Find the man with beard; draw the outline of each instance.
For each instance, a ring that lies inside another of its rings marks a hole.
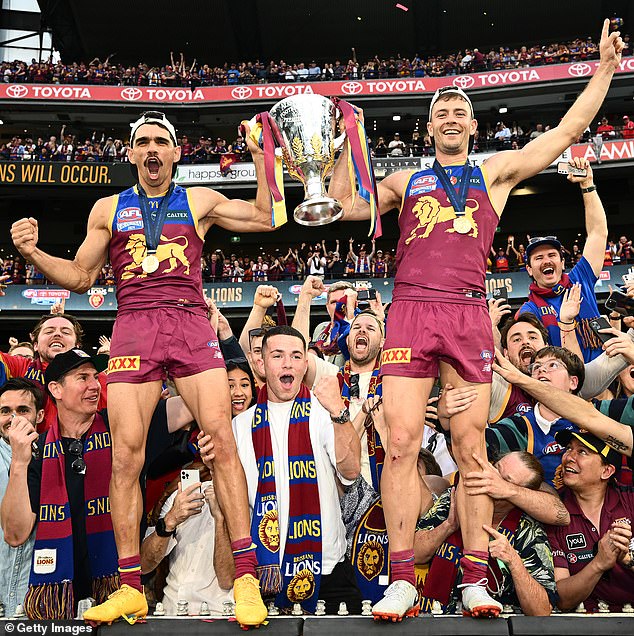
[[[548,344],[548,333],[539,319],[532,313],[522,313],[518,317],[509,319],[502,328],[500,337],[503,355],[512,365],[524,374],[530,376],[529,369],[536,353]],[[585,365],[585,379],[578,395],[586,399],[590,399],[601,393],[634,359],[634,329],[630,329],[627,334],[615,333],[614,337],[606,344],[604,353]],[[534,399],[520,387],[507,381],[500,374],[495,374],[493,378],[491,399],[489,413],[489,423],[493,424],[505,418],[524,414],[533,407]],[[469,387],[455,388],[450,385],[445,387],[438,405],[438,415],[445,429],[449,426],[449,414],[466,410],[476,398],[476,391]]]
[[[385,456],[384,447],[379,434],[368,417],[367,409],[363,409],[364,401],[373,398],[380,399],[382,395],[381,370],[382,347],[385,340],[383,314],[380,296],[375,300],[370,301],[371,308],[360,312],[351,320],[348,333],[342,332],[339,341],[348,358],[341,367],[315,356],[308,356],[308,369],[304,382],[309,386],[315,386],[323,377],[337,376],[344,407],[349,410],[352,423],[361,440],[361,475],[378,492],[380,488],[380,478]],[[311,300],[322,294],[324,287],[322,281],[316,277],[309,277],[302,287],[294,319],[293,326],[304,333],[308,333]],[[436,439],[434,454],[444,474],[453,472],[456,467],[447,450],[444,438],[439,435]],[[426,425],[422,444],[426,447],[435,430]]]
[[[12,378],[0,388],[0,505],[7,489],[12,456],[12,451],[9,439],[9,430],[14,425],[22,426],[27,423],[35,430],[44,417],[44,393],[34,382],[21,378]],[[4,539],[4,534],[0,531],[0,603],[4,608],[5,617],[13,617],[17,606],[23,604],[28,585],[34,541],[33,532],[22,546],[11,547]]]
[[[255,547],[250,536],[246,484],[230,427],[230,397],[226,371],[216,334],[210,326],[202,292],[201,257],[205,234],[215,225],[237,232],[271,230],[271,197],[264,178],[263,153],[257,144],[248,142],[258,174],[258,191],[254,203],[228,199],[221,193],[205,187],[183,188],[172,182],[181,153],[174,126],[162,112],[148,111],[132,124],[128,157],[138,184],[119,194],[98,200],[89,215],[87,235],[72,261],[52,256],[38,248],[38,224],[34,218],[24,218],[14,223],[11,229],[14,246],[49,279],[76,293],[85,293],[95,281],[108,258],[116,276],[118,311],[112,338],[108,375],[110,424],[114,451],[110,495],[122,588],[105,603],[88,611],[87,618],[96,622],[110,622],[145,604],[140,577],[140,523],[143,509],[139,478],[144,462],[144,449],[152,414],[159,401],[165,375],[169,375],[201,428],[213,436],[218,454],[215,469],[218,498],[227,507],[224,511],[236,562],[236,619],[244,626],[260,625],[268,615],[260,597],[255,571]]]
[[[576,159],[574,164],[587,170],[587,177],[568,176],[568,180],[579,183],[584,201],[587,238],[583,250],[583,256],[567,275],[563,273],[564,263],[561,243],[553,236],[531,238],[526,248],[526,270],[533,280],[530,286],[528,301],[520,307],[519,314],[529,312],[539,317],[548,330],[550,343],[559,346],[567,346],[563,339],[567,334],[575,335],[585,362],[589,362],[600,355],[602,351],[601,341],[589,326],[589,321],[600,315],[594,291],[594,287],[603,266],[608,234],[606,214],[594,183],[592,170],[588,161],[584,159]],[[561,315],[561,307],[568,291],[580,285],[581,301],[577,319],[570,319]]]
[[[12,355],[0,352],[0,360],[6,371],[8,377],[18,378],[23,377],[34,382],[44,390],[44,374],[48,365],[55,356],[76,347],[81,347],[84,333],[80,323],[75,317],[69,314],[59,313],[45,315],[38,321],[30,335],[35,353],[35,359],[30,359],[16,355]],[[40,432],[49,428],[55,420],[57,413],[55,402],[44,392],[45,416],[38,423],[38,428]],[[102,387],[99,408],[106,408],[106,394],[105,375],[99,374],[99,381]]]
[[[233,427],[239,454],[246,473],[252,517],[251,533],[257,544],[259,574],[263,596],[275,596],[275,606],[288,609],[295,603],[300,603],[305,612],[313,613],[318,599],[325,600],[327,614],[336,614],[341,601],[346,602],[350,613],[360,613],[361,599],[350,564],[347,560],[345,530],[340,512],[337,479],[348,485],[359,475],[359,440],[342,405],[335,378],[324,378],[312,393],[302,381],[307,369],[306,343],[300,332],[290,326],[278,326],[267,331],[262,340],[262,358],[256,361],[266,382],[260,390],[257,404],[234,418]],[[207,465],[213,459],[214,443],[206,436],[199,439],[201,457]],[[277,520],[279,533],[266,532],[273,519]]]
[[[435,144],[434,168],[417,172],[399,171],[387,176],[378,186],[380,211],[399,209],[400,236],[397,256],[398,268],[388,322],[383,364],[383,401],[390,437],[381,486],[391,547],[391,585],[372,613],[378,618],[395,620],[417,614],[413,548],[419,486],[416,477],[416,460],[422,436],[425,406],[439,372],[444,384],[473,387],[478,394],[468,413],[456,413],[452,418],[453,451],[462,475],[478,468],[472,453],[485,454],[484,432],[488,417],[492,375],[493,343],[490,320],[485,305],[485,278],[487,259],[499,219],[512,189],[520,182],[539,173],[576,140],[594,118],[620,62],[623,43],[618,32],[609,33],[609,20],[603,22],[599,65],[587,87],[556,126],[519,150],[496,153],[480,167],[470,165],[469,154],[478,125],[469,96],[453,85],[439,89],[431,100],[427,129]],[[485,591],[489,538],[482,525],[490,524],[494,504],[488,496],[467,497],[459,485],[456,498],[461,517],[472,520],[461,527],[464,542],[462,602],[466,612],[475,617],[496,617],[503,607]],[[343,203],[345,220],[361,220],[370,217],[370,205],[351,190],[348,167],[348,149],[339,156],[328,192]]]

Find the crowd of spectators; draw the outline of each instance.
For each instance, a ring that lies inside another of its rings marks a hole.
[[[123,134],[116,138],[94,131],[86,135],[70,133],[64,124],[58,136],[52,135],[48,137],[31,135],[15,136],[8,140],[0,140],[0,160],[27,161],[127,162],[129,139]],[[483,152],[521,148],[527,143],[550,129],[551,125],[540,122],[520,123],[513,121],[508,126],[503,120],[494,124],[483,122],[475,135],[473,152]],[[250,154],[244,138],[239,133],[231,143],[222,137],[201,135],[196,139],[183,134],[178,139],[181,150],[181,164],[200,164],[219,163],[221,155],[232,155],[234,161],[250,161]],[[373,158],[433,156],[432,140],[427,133],[416,130],[406,136],[395,132],[391,139],[386,135],[374,135],[368,140]],[[602,141],[626,140],[634,138],[634,122],[626,115],[618,115],[611,119],[605,116],[597,122],[595,130],[588,129],[580,141],[591,141],[600,135]]]
[[[220,248],[204,254],[201,264],[204,282],[271,282],[287,280],[302,281],[309,275],[317,275],[326,280],[370,278],[393,278],[396,272],[395,248],[388,245],[377,246],[374,242],[360,243],[350,239],[347,245],[341,246],[338,240],[328,245],[325,240],[313,245],[305,243],[286,248],[261,247],[258,254],[248,251],[229,252]],[[509,235],[505,243],[502,239],[492,248],[488,263],[488,272],[495,273],[525,271],[525,245],[530,240],[530,236],[526,236],[526,242],[516,242],[515,236]],[[20,256],[9,256],[0,260],[0,276],[7,276],[13,284],[42,285],[49,282],[31,263],[25,263]],[[623,235],[614,240],[610,239],[606,249],[604,267],[634,263],[634,248],[631,239]],[[562,251],[567,267],[573,267],[582,257],[579,241],[575,240],[569,247],[563,246]],[[96,284],[112,286],[115,281],[112,266],[108,262],[102,269]]]
[[[354,48],[348,61],[337,60],[319,63],[315,61],[293,63],[284,61],[225,63],[219,66],[199,63],[195,60],[189,65],[182,52],[177,59],[170,53],[170,63],[160,66],[151,66],[143,62],[133,65],[111,62],[112,54],[103,61],[96,57],[88,63],[82,62],[64,63],[53,58],[46,62],[5,61],[0,66],[0,75],[5,83],[75,84],[186,87],[288,82],[402,78],[413,77],[433,77],[591,60],[599,57],[597,44],[589,37],[585,39],[580,38],[564,43],[537,44],[514,47],[503,46],[493,47],[486,52],[474,47],[445,54],[422,56],[417,53],[410,57],[398,55],[382,59],[377,57],[359,62]],[[624,56],[631,54],[629,36],[625,36]]]

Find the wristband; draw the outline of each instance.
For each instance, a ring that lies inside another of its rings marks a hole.
[[[171,532],[166,529],[165,518],[159,518],[155,526],[155,531],[158,536],[164,538],[171,537],[175,536],[175,529]]]
[[[586,188],[581,188],[581,192],[585,194],[586,193],[590,193],[596,191],[597,189],[595,185],[593,185]]]
[[[561,324],[568,325],[575,325],[576,321],[577,320],[569,321],[565,321],[559,320],[557,321]]]

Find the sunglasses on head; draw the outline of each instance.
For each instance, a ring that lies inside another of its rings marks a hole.
[[[544,236],[540,237],[533,237],[529,240],[528,245],[531,245],[537,242],[544,241],[558,241],[557,237],[553,236]]]
[[[263,336],[270,328],[271,327],[259,327],[261,328],[257,328],[249,330],[248,335],[249,341],[255,338]]]

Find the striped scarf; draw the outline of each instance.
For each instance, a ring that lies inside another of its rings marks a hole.
[[[431,561],[428,573],[423,588],[423,593],[420,597],[420,605],[422,613],[431,613],[433,601],[437,600],[441,605],[444,613],[447,610],[455,585],[461,559],[463,555],[463,545],[461,532],[459,528],[440,545]],[[506,536],[512,546],[514,545],[515,537],[522,511],[518,508],[513,508],[506,516],[497,529]],[[502,580],[502,574],[496,558],[489,557],[487,575],[487,589],[495,589],[491,583]]]
[[[309,420],[311,408],[311,394],[303,383],[291,407],[288,435],[289,507],[288,529],[284,554],[280,564],[279,551],[280,547],[279,516],[274,460],[268,415],[268,398],[266,384],[259,392],[252,425],[252,438],[258,473],[258,483],[251,525],[251,535],[254,539],[258,564],[257,570],[263,595],[277,594],[275,604],[282,609],[299,602],[304,610],[311,613],[315,611],[320,584],[322,561],[322,538],[319,493],[315,461],[310,437]]]
[[[57,419],[47,432],[43,454],[40,501],[29,587],[24,603],[26,615],[31,619],[74,619],[74,605],[73,580],[74,570],[72,525],[65,476],[65,454],[59,430],[59,423]],[[119,578],[117,572],[117,552],[110,514],[109,487],[112,463],[110,434],[101,415],[97,413],[83,444],[83,454],[88,478],[84,480],[84,491],[87,541],[94,598],[100,603],[119,587]]]
[[[380,437],[375,428],[371,417],[367,416],[365,424],[366,437],[372,482],[372,486],[376,492],[380,492],[380,482],[382,470],[385,459],[385,452]],[[341,394],[347,409],[350,403],[350,362],[348,359],[338,373],[338,377]],[[367,398],[382,395],[381,369],[380,356],[378,356],[373,369],[368,389]]]

